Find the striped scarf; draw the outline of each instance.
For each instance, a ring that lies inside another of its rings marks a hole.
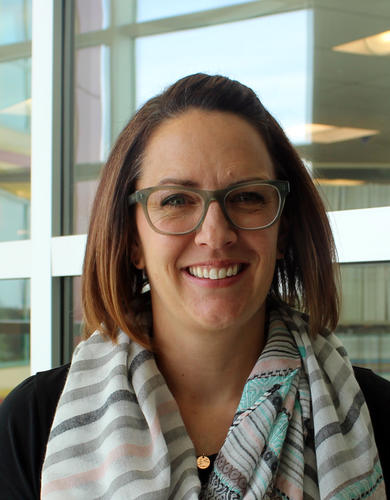
[[[62,499],[222,499],[386,499],[384,483],[367,407],[343,347],[333,334],[319,335],[314,339],[308,337],[305,316],[282,305],[272,310],[266,346],[246,382],[238,408],[224,443],[217,457],[207,485],[202,488],[197,473],[195,451],[184,425],[177,405],[156,365],[153,354],[120,333],[117,344],[106,341],[97,332],[76,348],[64,390],[60,398],[49,438],[42,474],[42,499]]]

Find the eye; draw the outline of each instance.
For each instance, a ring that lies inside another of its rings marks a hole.
[[[238,192],[233,192],[229,197],[229,203],[255,204],[260,204],[265,202],[265,198],[264,197],[261,193],[253,191],[240,191]]]
[[[184,207],[195,204],[197,202],[196,201],[193,196],[192,196],[187,193],[173,193],[161,199],[161,207]]]

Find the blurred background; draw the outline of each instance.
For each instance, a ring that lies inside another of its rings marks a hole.
[[[69,361],[73,347],[79,338],[82,319],[80,304],[80,273],[91,204],[103,164],[120,130],[139,106],[181,76],[196,72],[219,73],[239,80],[253,88],[271,113],[278,119],[304,160],[332,217],[342,210],[355,221],[353,231],[359,242],[341,264],[343,304],[338,332],[354,364],[365,366],[390,379],[390,249],[382,249],[380,240],[367,240],[367,224],[359,214],[367,213],[379,232],[390,233],[390,45],[390,3],[386,0],[253,0],[0,0],[0,400],[20,381],[32,372]],[[31,231],[33,220],[38,228],[40,213],[49,212],[50,224],[45,240],[55,264],[41,270],[32,250],[39,247],[39,232]],[[31,135],[31,120],[48,111],[51,119],[47,142],[37,126]],[[43,101],[32,102],[32,74],[37,70],[36,86],[50,84],[51,92]],[[31,161],[31,143],[49,147],[51,155],[47,164]],[[39,189],[40,179],[50,181],[50,195],[45,208]],[[47,42],[53,57],[44,62],[45,54],[31,49]],[[359,256],[359,244],[370,246],[369,259]],[[44,28],[49,11],[51,32],[47,35]],[[42,64],[49,68],[49,76],[38,71]],[[49,322],[42,320],[42,311],[46,311]],[[340,235],[348,246],[348,233]]]

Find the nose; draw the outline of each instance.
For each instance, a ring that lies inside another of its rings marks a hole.
[[[237,241],[237,233],[226,218],[218,202],[212,201],[209,206],[204,220],[201,226],[197,231],[195,235],[195,244],[202,246],[207,245],[213,250],[225,247],[234,243]]]

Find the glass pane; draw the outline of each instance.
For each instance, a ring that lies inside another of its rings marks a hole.
[[[369,264],[345,264],[341,266],[342,280],[342,311],[337,333],[347,350],[353,364],[369,368],[390,380],[390,263],[371,263]]]
[[[287,13],[220,25],[141,38],[136,43],[137,79],[136,95],[137,107],[154,95],[160,92],[168,85],[179,78],[192,73],[201,72],[226,75],[239,80],[254,89],[262,99],[265,105],[280,121],[284,127],[293,127],[298,123],[304,122],[310,110],[310,63],[308,55],[311,42],[308,28],[310,20],[310,11],[301,10],[296,12]],[[289,33],[289,45],[285,44],[285,33]]]
[[[98,175],[114,140],[129,118],[134,109],[132,80],[134,76],[131,71],[133,56],[133,41],[128,35],[114,28],[123,23],[132,23],[134,14],[131,2],[78,0],[76,12],[75,90],[74,109],[74,143],[73,200],[72,233],[86,233],[88,226],[89,214],[96,189]],[[111,33],[100,31],[89,33],[87,47],[83,42],[85,35],[77,34],[79,29],[83,32],[106,27],[112,14],[114,21]]]
[[[16,48],[13,44],[31,39],[31,1],[22,1],[0,0],[0,43],[1,47],[0,58],[0,241],[25,239],[30,237],[30,132],[31,110],[31,47],[26,44]],[[20,57],[14,58],[19,53]]]
[[[14,44],[15,43],[31,40],[31,0],[0,0],[0,45]]]
[[[187,0],[184,2],[181,0],[171,0],[162,2],[161,0],[137,0],[137,21],[141,22],[156,19],[172,16],[187,14],[194,12],[198,12],[203,10],[219,8],[244,3],[248,3],[248,0]]]
[[[81,277],[72,277],[73,283],[72,287],[73,289],[73,305],[72,314],[73,322],[72,320],[73,330],[72,334],[73,340],[73,345],[75,346],[81,341],[82,329],[82,319],[83,317],[81,303],[82,305],[81,294]]]
[[[74,349],[81,340],[82,336],[82,320],[81,281],[81,277],[77,276],[78,277],[65,277],[63,280],[65,295],[62,305],[65,319],[64,328],[65,334],[62,340],[63,344],[63,349],[62,362],[67,363],[71,361]]]
[[[76,56],[76,141],[73,210],[73,233],[86,232],[90,206],[100,168],[119,132],[136,108],[178,78],[196,72],[220,73],[236,78],[252,87],[283,126],[319,184],[320,191],[329,210],[390,206],[390,102],[388,98],[390,79],[387,67],[389,49],[387,45],[375,46],[370,53],[360,53],[346,44],[355,41],[366,46],[365,38],[388,31],[390,2],[364,3],[344,0],[342,13],[334,2],[330,4],[321,0],[302,0],[300,10],[289,10],[289,0],[284,3],[287,12],[281,13],[282,5],[275,1],[276,14],[210,26],[206,10],[199,18],[199,28],[181,29],[179,17],[168,32],[163,16],[178,15],[240,3],[220,0],[158,2],[154,0],[127,2],[98,0],[95,13],[93,0],[78,0],[76,32],[107,28],[76,36],[77,51]],[[124,29],[135,24],[135,16],[139,22],[154,19],[156,33],[161,25],[162,34],[132,38],[133,29]]]
[[[383,181],[374,182],[375,171],[373,168],[370,173],[371,178],[365,181],[357,179],[340,179],[333,182],[332,179],[319,179],[319,191],[328,209],[333,211],[363,208],[370,208],[388,206],[390,203],[390,173],[388,181],[382,182]],[[339,169],[339,175],[342,175]]]
[[[75,13],[75,33],[84,33],[104,29],[109,25],[109,20],[111,0],[76,0],[75,5],[76,10]]]
[[[29,362],[30,358],[30,282],[27,278],[18,280],[0,280],[0,403],[9,391],[24,379],[29,376],[30,370]]]
[[[74,233],[83,233],[87,231],[89,214],[97,185],[97,178],[101,167],[110,147],[110,129],[109,86],[108,77],[109,53],[106,46],[93,46],[83,49],[79,49],[76,54],[75,101],[75,126],[74,149],[75,162],[74,177],[75,181],[74,196]]]
[[[311,162],[315,176],[319,179],[323,195],[330,209],[337,210],[386,206],[390,205],[390,102],[389,98],[390,82],[388,59],[390,52],[390,41],[383,34],[389,31],[390,2],[356,2],[352,0],[343,1],[343,10],[328,8],[328,3],[317,0],[313,4],[314,57],[313,62],[313,106],[311,126],[306,132],[306,141],[300,145],[301,154]]]

